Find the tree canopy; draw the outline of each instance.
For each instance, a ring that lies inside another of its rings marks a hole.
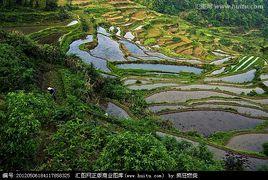
[[[266,0],[255,0],[253,3],[252,0],[135,0],[135,1],[145,5],[152,9],[162,13],[171,14],[177,14],[183,12],[187,14],[185,18],[190,21],[196,24],[212,24],[215,26],[219,26],[223,25],[230,26],[240,26],[248,28],[261,27],[266,27],[268,23],[268,18],[267,13],[268,5]],[[220,7],[226,7],[226,8],[221,8],[217,5],[223,5]],[[244,8],[239,5],[244,5]],[[230,8],[227,7],[230,6]]]
[[[0,6],[2,6],[8,8],[19,6],[29,7],[42,9],[51,10],[56,8],[58,0],[0,0]]]

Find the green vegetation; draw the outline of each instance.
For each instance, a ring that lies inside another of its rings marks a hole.
[[[228,153],[225,160],[225,166],[226,170],[231,171],[243,171],[245,166],[246,164],[247,166],[247,161],[246,157],[244,157],[240,155],[236,155],[232,153]]]
[[[6,74],[13,74],[7,79],[3,77],[5,87],[1,91],[5,98],[1,113],[1,149],[0,154],[1,160],[1,169],[42,170],[84,170],[94,168],[112,170],[140,170],[145,168],[150,171],[159,170],[175,169],[179,167],[185,170],[189,167],[188,162],[197,170],[211,170],[222,169],[221,165],[212,159],[212,155],[204,148],[196,149],[187,144],[188,149],[179,149],[184,144],[178,145],[174,140],[173,145],[164,141],[160,141],[150,134],[156,125],[154,121],[141,117],[146,115],[144,109],[145,103],[142,94],[128,90],[116,79],[107,79],[102,77],[90,66],[82,63],[76,59],[62,55],[58,49],[50,45],[41,46],[19,34],[12,34],[1,32],[1,55],[2,67],[12,72]],[[114,99],[120,102],[128,102],[133,112],[142,118],[135,123],[131,120],[116,121],[107,119],[99,106],[91,105],[97,100],[107,98]],[[56,102],[45,92],[48,85],[56,87],[58,93]],[[136,165],[133,167],[133,154],[127,149],[136,151]],[[25,72],[25,69],[31,69],[28,74],[19,78],[19,74]],[[116,158],[107,165],[106,159],[111,157]],[[13,58],[15,63],[8,63],[9,58]],[[25,66],[25,59],[31,65]],[[35,76],[40,77],[39,81],[34,80]],[[186,157],[182,154],[178,157],[179,153],[187,153]],[[121,148],[125,150],[122,155]],[[12,85],[22,83],[17,86]],[[121,157],[121,160],[115,157]],[[33,81],[25,81],[31,79]]]
[[[186,132],[176,129],[172,120],[162,120],[159,115],[170,111],[168,107],[155,114],[151,109],[153,105],[179,106],[176,111],[208,110],[201,105],[207,104],[232,105],[247,109],[243,112],[225,106],[216,110],[252,117],[247,110],[261,116],[262,123],[256,127],[245,129],[246,133],[266,133],[267,125],[267,107],[266,103],[268,88],[265,83],[267,74],[267,43],[265,39],[267,35],[267,2],[264,10],[257,10],[253,12],[233,10],[196,9],[195,5],[210,3],[236,4],[236,1],[202,1],[198,0],[184,1],[169,0],[97,1],[59,1],[53,0],[29,1],[0,0],[0,28],[5,30],[0,30],[0,170],[19,170],[84,171],[88,170],[105,171],[202,171],[245,170],[246,157],[252,158],[266,158],[267,143],[263,144],[264,152],[241,151],[227,148],[226,142],[242,131],[236,130],[217,132],[206,137],[193,128]],[[95,69],[89,58],[84,62],[74,56],[66,56],[70,44],[76,40],[83,39],[88,35],[93,35],[93,42],[83,44],[78,47],[85,57],[93,56],[90,50],[98,46],[97,29],[100,25],[107,30],[112,26],[116,29],[109,38],[107,34],[107,51],[112,52],[116,42],[128,61],[120,62],[113,58],[113,63],[107,56],[110,73],[105,73]],[[185,72],[175,73],[167,73],[137,69],[120,69],[115,65],[133,62],[138,63],[180,65],[205,69],[200,75]],[[177,91],[185,87],[184,91],[194,93],[180,97],[186,101],[171,102],[152,103],[146,98],[154,93],[169,90]],[[256,68],[255,78],[249,83],[241,84],[205,81],[209,77],[222,77],[245,72]],[[120,37],[115,34],[119,27],[122,35],[130,31],[141,46],[137,51],[146,54],[135,61],[138,56],[120,42]],[[106,105],[111,102],[125,111],[129,118],[119,118],[108,113]],[[132,90],[127,86],[153,86],[157,84],[169,85],[151,90]],[[224,159],[223,151],[235,152],[226,156],[224,161],[217,161],[213,155],[219,156]],[[56,99],[52,97],[47,90],[48,86],[56,89]],[[234,56],[226,61],[213,64],[211,61],[223,60],[227,55]],[[219,95],[203,98],[202,94],[222,93],[223,97]],[[253,90],[246,93],[238,93],[242,88]],[[66,25],[74,20],[79,23],[73,25]],[[266,1],[258,0],[255,4],[262,4]],[[210,148],[216,148],[216,152],[210,153]],[[244,0],[240,2],[248,5],[249,0]],[[212,85],[216,88],[206,89],[206,86]],[[212,73],[223,68],[220,74]],[[220,91],[220,86],[225,87],[226,91]],[[158,132],[162,132],[168,136],[160,136]],[[135,1],[149,7],[138,5]],[[266,92],[262,94],[257,94],[262,90]],[[170,139],[171,133],[175,137]],[[225,55],[216,55],[221,52]],[[25,32],[26,36],[20,32]],[[142,46],[149,50],[144,50]]]
[[[245,57],[240,57],[237,62],[233,67],[231,67],[229,71],[232,72],[236,72],[243,71],[255,68],[260,68],[264,66],[265,62],[266,61],[262,58],[253,56],[243,56]]]
[[[13,8],[19,6],[35,8],[40,9],[52,10],[56,8],[57,6],[57,1],[59,0],[33,0],[29,1],[23,0],[1,0],[0,2],[0,6],[2,6],[6,8]]]
[[[173,36],[172,41],[176,43],[181,42],[181,38],[179,37],[174,37]]]
[[[126,132],[111,138],[101,154],[99,158],[96,163],[96,170],[104,171],[107,170],[117,171],[121,170],[128,171],[132,170],[139,171],[143,170],[148,171],[156,170],[161,171],[168,170],[172,169],[175,165],[175,161],[169,156],[165,147],[161,142],[151,135],[139,135],[135,133]]]
[[[247,28],[252,27],[266,27],[268,22],[267,15],[267,3],[265,0],[261,0],[253,1],[256,9],[252,12],[252,1],[250,0],[233,1],[225,0],[192,0],[188,1],[166,0],[135,0],[135,1],[143,4],[152,9],[162,13],[173,14],[187,12],[188,16],[184,17],[188,20],[196,24],[200,24],[204,25],[210,23],[216,26],[226,25],[229,26],[242,26]],[[248,6],[250,7],[242,9],[240,8],[217,8],[212,6],[219,6],[219,5],[227,7],[237,6],[241,5]]]
[[[153,45],[156,41],[156,39],[154,38],[148,38],[150,39],[146,39],[144,42],[144,45]]]
[[[73,119],[75,120],[70,120],[65,123],[61,125],[57,132],[52,136],[52,142],[48,145],[47,150],[50,161],[44,165],[43,170],[48,170],[46,169],[55,170],[86,170],[91,169],[94,162],[98,156],[98,151],[95,149],[101,150],[106,143],[106,138],[108,134],[111,134],[106,130],[110,127],[105,127],[101,125],[98,125],[98,122],[93,122],[89,120],[85,121],[80,119]],[[75,137],[73,132],[76,132]]]
[[[264,151],[262,152],[266,155],[268,155],[268,143],[264,143],[263,146]]]
[[[32,165],[30,161],[35,161],[37,153],[38,147],[40,145],[40,141],[39,137],[42,124],[46,124],[50,122],[51,109],[53,111],[53,105],[51,101],[41,95],[32,93],[26,94],[22,92],[17,93],[8,93],[6,101],[6,108],[5,117],[1,121],[1,160],[3,157],[4,163],[4,167],[1,167],[6,169],[15,167],[20,169],[24,168],[28,168]]]
[[[96,170],[111,170],[115,171],[120,170],[130,171],[128,170],[143,171],[141,170],[150,171],[154,170],[163,171],[174,171],[203,170],[221,170],[222,168],[221,164],[213,160],[212,154],[203,146],[200,146],[196,148],[190,144],[186,142],[178,142],[172,138],[164,138],[162,142],[157,139],[151,135],[139,135],[135,133],[126,132],[112,137],[104,149],[96,163]]]

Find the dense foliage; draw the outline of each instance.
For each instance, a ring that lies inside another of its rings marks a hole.
[[[95,123],[88,120],[86,121],[79,119],[71,120],[60,126],[59,130],[52,136],[52,142],[48,145],[47,150],[49,158],[47,164],[45,164],[45,169],[58,170],[85,170],[92,169],[92,165],[97,157],[100,149],[105,145],[106,141],[106,137],[108,133],[107,129],[100,126]]]
[[[208,25],[209,23],[215,26],[220,26],[224,25],[233,26],[242,26],[247,28],[254,27],[266,27],[268,23],[268,5],[266,0],[255,0],[254,2],[251,0],[189,0],[137,0],[135,1],[147,6],[150,8],[162,13],[173,14],[186,13],[186,19],[194,23],[199,24]],[[232,7],[241,5],[249,6],[245,8],[241,7],[232,8]],[[224,5],[226,8],[225,8],[215,7],[218,5]],[[228,4],[231,7],[231,8],[228,8]],[[255,8],[251,6],[256,5]]]
[[[32,165],[31,161],[35,161],[35,159],[40,142],[39,136],[42,124],[45,124],[51,122],[51,115],[53,112],[53,103],[46,97],[40,94],[19,92],[17,93],[9,93],[6,98],[6,102],[5,117],[1,121],[1,142],[0,140],[1,145],[0,158],[5,162],[2,162],[5,168],[19,169],[28,168]]]
[[[51,10],[56,8],[57,6],[57,1],[59,0],[0,0],[0,6],[6,7],[10,8],[16,6],[20,6],[36,8]]]
[[[103,170],[117,171],[121,170],[128,171],[132,170],[139,171],[150,171],[155,170],[162,171],[172,169],[175,165],[175,161],[169,156],[167,151],[165,147],[161,142],[151,135],[140,135],[135,133],[125,132],[112,137],[110,139],[100,156],[96,163],[96,170],[105,171]]]
[[[268,155],[268,142],[263,144],[263,150],[264,148],[263,153],[266,155]]]
[[[160,140],[151,134],[156,125],[154,121],[147,117],[134,121],[130,119],[120,120],[109,118],[96,102],[106,98],[113,99],[120,102],[128,103],[134,113],[141,117],[145,116],[144,108],[146,105],[142,93],[129,91],[118,79],[108,79],[103,77],[91,66],[85,64],[73,57],[66,57],[56,47],[47,45],[42,46],[23,36],[15,33],[11,34],[1,31],[0,35],[0,73],[1,77],[0,118],[0,169],[5,170],[10,169],[33,170],[86,170],[90,169],[103,170],[146,170],[150,171],[159,170],[217,170],[223,168],[218,162],[214,161],[210,152],[204,147],[195,147],[185,142],[179,143],[175,140]],[[57,87],[57,99],[55,100],[45,91],[49,83]]]
[[[16,49],[14,47],[7,44],[0,44],[0,61],[1,65],[0,70],[0,85],[1,83],[0,90],[4,92],[9,91],[15,89],[23,88],[28,89],[30,85],[34,84],[33,83],[33,79],[34,71],[32,63],[30,63],[28,59],[23,53]]]
[[[104,149],[101,153],[100,156],[95,165],[95,169],[103,171],[106,170],[116,171],[120,170],[131,171],[129,170],[142,171],[156,171],[154,170],[163,171],[167,171],[206,170],[218,170],[222,169],[222,165],[213,160],[212,154],[203,146],[195,147],[191,144],[186,142],[178,142],[173,138],[166,137],[162,141],[149,134],[142,135],[137,133],[125,132],[109,138],[109,141]]]
[[[226,156],[224,163],[225,163],[224,166],[225,164],[225,169],[228,171],[243,171],[248,164],[246,163],[248,163],[248,159],[242,155],[237,155],[232,153],[228,153]]]
[[[175,161],[176,162],[175,166],[173,170],[178,171],[213,171],[223,170],[223,168],[222,164],[218,161],[214,160],[213,154],[209,151],[205,145],[201,144],[197,146],[185,141],[178,141],[174,138],[168,137],[164,137],[162,141],[168,151],[170,155]]]
[[[3,92],[7,92],[13,90],[26,90],[33,89],[37,79],[38,79],[38,71],[41,66],[42,62],[62,63],[64,56],[58,49],[50,45],[40,46],[33,42],[29,39],[19,34],[10,34],[0,31],[0,65],[1,63],[0,72],[0,90]]]

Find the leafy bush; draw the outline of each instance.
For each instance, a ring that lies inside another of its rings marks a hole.
[[[53,64],[63,64],[65,57],[65,56],[58,47],[46,44],[45,45],[41,47],[40,54],[41,58],[43,58],[47,61],[46,62]]]
[[[268,142],[266,143],[265,143],[262,145],[264,150],[263,151],[264,154],[268,156]]]
[[[248,159],[245,157],[241,155],[236,155],[232,153],[228,153],[225,158],[224,162],[225,166],[225,169],[228,171],[243,171],[246,165],[247,165]]]
[[[144,45],[152,45],[156,43],[156,39],[154,38],[148,38],[150,39],[146,39],[144,42]]]
[[[232,45],[232,41],[228,39],[222,38],[218,41],[223,45],[226,46],[231,46]]]
[[[169,155],[166,148],[161,142],[151,135],[140,135],[136,133],[126,132],[125,133],[121,133],[115,136],[110,137],[109,141],[104,149],[101,153],[95,165],[95,170],[106,171],[106,170],[115,171],[123,170],[124,171],[162,171],[169,170],[173,169],[175,165],[175,161]]]
[[[174,138],[168,137],[166,137],[161,140],[167,149],[170,155],[175,161],[176,162],[175,171],[215,171],[222,170],[223,168],[221,163],[213,159],[213,154],[209,151],[205,145],[201,144],[195,147],[191,143],[184,141],[178,141]]]
[[[84,119],[86,113],[89,109],[89,107],[84,103],[80,101],[77,97],[70,95],[65,100],[65,104],[56,108],[53,117],[57,122],[58,124],[66,122],[66,121],[78,118]]]
[[[258,93],[254,90],[251,91],[246,95],[251,96],[256,96]]]
[[[217,143],[218,144],[223,145],[232,137],[233,133],[231,132],[217,132],[213,134],[209,137],[210,140]]]
[[[87,32],[89,29],[89,27],[85,19],[81,19],[80,22],[81,20],[81,24],[82,30],[83,32]]]
[[[81,170],[85,170],[92,169],[92,165],[98,156],[99,151],[103,148],[106,143],[106,136],[109,134],[106,128],[96,125],[92,122],[79,119],[74,119],[76,120],[71,120],[60,126],[58,130],[52,137],[52,141],[47,148],[47,153],[49,157],[48,162],[42,167],[46,170]]]
[[[128,101],[131,102],[131,106],[130,108],[132,112],[136,115],[140,117],[142,116],[146,116],[146,112],[143,110],[146,109],[148,104],[147,103],[145,100],[143,93],[138,91],[135,91],[131,93],[131,96],[130,96]]]
[[[62,70],[61,73],[62,73],[62,77],[64,88],[65,93],[69,96],[71,95],[76,97],[82,100],[84,100],[86,99],[86,95],[88,91],[86,90],[90,90],[90,87],[87,88],[86,86],[86,82],[85,77],[83,73],[84,72],[77,72],[77,73],[67,70]]]
[[[27,93],[21,92],[16,93],[8,93],[6,100],[6,110],[5,117],[1,123],[1,147],[2,149],[0,155],[2,160],[4,160],[6,168],[26,169],[33,164],[33,160],[36,155],[40,141],[38,137],[41,129],[41,125],[51,122],[50,118],[53,112],[53,106],[48,99],[40,94]]]
[[[0,65],[1,63],[0,72],[0,91],[5,92],[12,90],[23,89],[29,89],[30,87],[33,83],[33,75],[34,73],[33,64],[29,62],[28,58],[20,51],[15,49],[11,46],[3,43],[4,44],[0,44]]]
[[[172,40],[173,42],[177,43],[182,41],[180,37],[173,37]]]
[[[125,100],[131,97],[131,91],[123,86],[120,81],[121,80],[116,79],[112,79],[108,78],[110,79],[103,79],[97,87],[97,84],[94,88],[95,93],[96,92],[100,92],[104,97],[109,97],[107,98],[115,99],[120,101],[121,100]]]

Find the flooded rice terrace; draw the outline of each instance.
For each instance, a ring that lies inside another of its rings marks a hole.
[[[222,131],[239,130],[243,130],[253,128],[262,123],[263,123],[262,120],[251,118],[250,118],[233,113],[220,111],[192,111],[188,112],[183,112],[160,115],[165,120],[170,120],[174,123],[175,127],[182,131],[197,131],[197,132],[206,136],[210,135],[216,132]]]
[[[202,69],[194,67],[184,66],[169,65],[159,64],[137,64],[134,63],[130,64],[122,64],[118,65],[119,68],[124,69],[140,69],[150,71],[166,72],[170,73],[174,73],[187,72],[197,74],[201,74],[202,70]]]
[[[194,131],[206,137],[218,132],[227,132],[254,131],[258,127],[265,124],[268,118],[268,109],[264,106],[268,104],[268,98],[265,98],[266,91],[265,86],[268,86],[268,74],[263,73],[259,75],[263,85],[262,87],[255,83],[257,73],[257,69],[253,67],[242,71],[228,72],[229,66],[236,66],[229,63],[236,57],[220,50],[215,50],[212,54],[218,57],[210,62],[205,62],[201,59],[169,56],[161,52],[161,46],[155,45],[151,47],[143,46],[140,40],[133,31],[126,30],[127,25],[122,27],[112,26],[107,30],[102,27],[98,27],[96,39],[93,39],[93,35],[89,35],[84,39],[78,39],[70,44],[69,55],[73,54],[81,58],[85,63],[92,63],[98,70],[111,75],[103,74],[105,76],[122,76],[122,84],[132,90],[146,92],[145,99],[148,105],[148,111],[159,117],[164,121],[171,121],[176,129],[182,132]],[[257,152],[261,152],[261,144],[267,141],[267,134],[254,134],[249,134],[236,136],[231,139],[226,146],[232,149],[253,151]],[[129,113],[121,107],[109,101],[104,108],[108,115],[118,118],[129,118]],[[81,45],[94,42],[92,41],[97,41],[97,45],[93,49],[87,50],[80,49]],[[254,166],[262,161],[258,159],[251,159]],[[143,26],[138,26],[135,31],[142,31]],[[213,67],[211,70],[206,69],[205,64]],[[120,70],[121,74],[119,75],[113,70]],[[76,20],[67,25],[75,25]],[[212,150],[220,151],[221,150],[211,147]],[[194,75],[196,79],[191,79]],[[221,154],[226,154],[223,150]],[[113,64],[112,68],[108,65]]]

